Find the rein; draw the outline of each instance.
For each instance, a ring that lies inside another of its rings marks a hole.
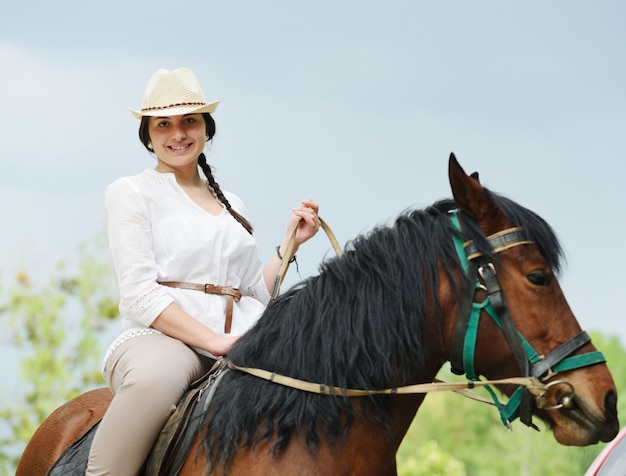
[[[282,260],[273,287],[271,295],[271,301],[275,300],[278,296],[280,291],[280,287],[283,281],[291,261],[289,258],[293,253],[295,245],[295,239],[298,227],[297,225],[292,232],[285,251],[285,259]],[[343,252],[333,232],[324,220],[318,216],[322,228],[325,232],[330,242],[334,249],[337,256],[342,256]]]
[[[549,387],[543,384],[537,379],[533,377],[517,377],[488,381],[447,382],[439,381],[431,383],[418,384],[382,389],[367,390],[363,389],[354,389],[330,386],[298,379],[257,368],[243,367],[238,366],[231,361],[227,361],[224,365],[233,370],[240,371],[264,380],[292,388],[316,394],[349,397],[360,397],[378,395],[399,395],[427,393],[437,391],[458,391],[491,385],[506,384],[513,384],[525,387],[538,396],[542,396]]]

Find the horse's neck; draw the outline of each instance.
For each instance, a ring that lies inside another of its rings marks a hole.
[[[423,402],[426,394],[413,394],[411,395],[399,395],[393,396],[393,402],[391,406],[391,418],[392,420],[391,429],[394,441],[398,447],[408,430],[419,408]]]
[[[390,414],[391,418],[391,432],[394,443],[399,447],[413,421],[417,412],[424,401],[426,394],[408,394],[391,396]],[[434,381],[440,366],[431,361],[431,365],[426,365],[418,377],[417,374],[413,383],[424,383]]]

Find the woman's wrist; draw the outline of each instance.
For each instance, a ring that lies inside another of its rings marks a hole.
[[[281,252],[281,246],[283,245],[277,245],[275,248],[276,254],[281,261],[283,260],[283,252]],[[289,263],[292,263],[296,261],[296,255],[294,252],[294,255],[289,259]]]

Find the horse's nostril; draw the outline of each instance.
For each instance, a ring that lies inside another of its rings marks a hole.
[[[607,419],[607,423],[617,422],[618,418],[617,411],[617,395],[612,391],[607,393],[604,403],[605,405],[605,418]]]
[[[605,408],[604,411],[604,417],[605,419],[602,425],[598,428],[600,432],[600,441],[607,442],[613,439],[619,433],[619,424],[617,410],[617,396],[615,392],[611,391],[606,394],[604,401]]]

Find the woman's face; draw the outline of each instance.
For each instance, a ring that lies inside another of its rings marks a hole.
[[[188,166],[196,167],[198,157],[203,151],[206,140],[206,125],[201,113],[181,115],[150,117],[148,131],[154,152],[159,160],[159,166],[164,169],[179,169]]]

